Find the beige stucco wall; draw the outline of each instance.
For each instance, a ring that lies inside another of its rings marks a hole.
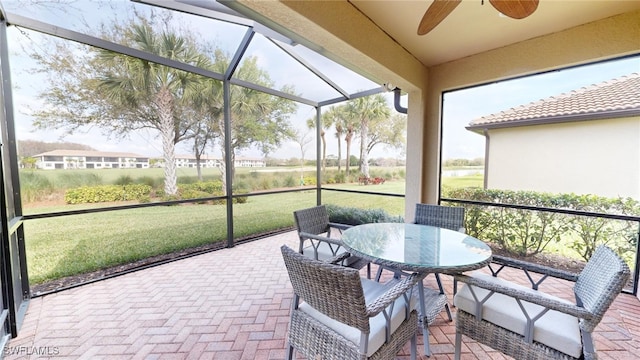
[[[425,201],[435,201],[438,193],[438,174],[433,165],[438,163],[439,136],[440,130],[439,126],[441,97],[443,91],[515,77],[519,75],[531,74],[572,65],[582,64],[632,54],[640,54],[640,10],[602,20],[563,31],[472,56],[430,68],[429,75],[427,108],[425,121],[424,152],[425,164],[423,178],[423,196]]]
[[[556,193],[592,194],[609,197],[630,197],[640,200],[640,117],[600,120],[488,130],[489,146],[486,177],[487,187],[491,189],[527,190]]]

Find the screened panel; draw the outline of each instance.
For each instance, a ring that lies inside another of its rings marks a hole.
[[[235,241],[239,241],[257,236],[271,234],[278,231],[289,231],[294,224],[293,211],[304,208],[311,207],[316,205],[316,195],[315,191],[306,191],[264,195],[257,195],[249,196],[238,202],[234,207],[234,233]]]
[[[25,224],[26,245],[31,285],[38,291],[50,290],[49,285],[37,286],[71,276],[88,273],[92,275],[66,280],[66,285],[118,271],[118,267],[147,262],[151,260],[168,259],[179,256],[181,251],[188,249],[223,248],[226,244],[226,207],[223,202],[219,204],[210,203],[155,207],[32,220]]]
[[[361,209],[366,211],[371,210],[382,210],[387,215],[391,217],[387,220],[400,221],[404,216],[405,201],[403,197],[386,196],[382,194],[374,194],[352,193],[342,192],[327,190],[322,190],[322,200],[323,204],[330,204],[350,208]]]
[[[2,1],[5,11],[30,18],[81,33],[90,35],[119,44],[136,48],[128,39],[116,35],[124,29],[130,28],[132,24],[138,24],[144,21],[157,29],[163,29],[202,44],[211,44],[227,54],[233,54],[239,45],[246,30],[246,26],[208,18],[131,1],[98,1],[94,0],[66,2],[30,1],[25,5],[25,1],[10,1]]]
[[[255,34],[244,55],[239,69],[233,74],[235,78],[300,96],[304,98],[316,101],[340,96],[340,94],[297,60],[277,45],[290,49],[286,44],[270,40],[259,34]],[[255,72],[246,71],[254,67],[262,68],[264,72],[259,78]]]

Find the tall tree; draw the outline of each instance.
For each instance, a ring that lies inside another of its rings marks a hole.
[[[397,113],[387,118],[378,118],[370,122],[369,127],[374,130],[369,132],[369,138],[365,148],[367,155],[370,155],[374,147],[381,144],[387,145],[389,147],[397,149],[401,149],[405,147],[406,117],[407,116]]]
[[[202,78],[194,74],[167,67],[145,60],[131,57],[101,49],[87,48],[81,54],[68,48],[68,44],[58,43],[54,52],[45,56],[35,54],[34,58],[50,71],[50,85],[40,96],[50,106],[34,112],[35,125],[41,127],[67,127],[71,132],[85,126],[97,126],[112,134],[125,137],[132,131],[144,128],[155,129],[161,134],[165,175],[165,193],[171,195],[177,193],[177,179],[175,159],[175,145],[187,137],[188,122],[184,121],[179,109],[187,109]],[[125,27],[115,26],[107,36],[110,40],[167,58],[204,68],[211,67],[211,61],[200,52],[190,37],[184,37],[166,30],[155,30],[152,24],[144,19]]]
[[[297,104],[290,100],[270,95],[266,93],[244,87],[232,85],[230,97],[231,127],[231,176],[235,174],[234,163],[235,155],[240,150],[252,148],[258,149],[264,154],[270,153],[276,149],[285,141],[292,139],[294,134],[288,118],[297,110]],[[246,57],[237,70],[234,77],[265,87],[274,88],[274,84],[267,71],[259,67],[257,63],[257,57]],[[286,85],[279,90],[286,93],[295,94],[294,87]],[[224,124],[221,125],[220,133],[224,134]],[[224,156],[224,146],[222,152]]]
[[[341,146],[342,137],[344,134],[344,138],[346,147],[346,175],[348,176],[350,172],[350,165],[351,147],[353,139],[356,133],[356,130],[358,126],[356,118],[348,113],[347,104],[343,105],[335,106],[322,115],[330,118],[336,131],[336,137],[338,140],[338,170],[340,171],[342,157]]]
[[[326,113],[321,115],[320,137],[322,145],[322,160],[321,158],[322,170],[325,171],[326,169],[326,160],[327,156],[326,151],[327,146],[326,137],[326,129],[329,129],[333,124],[333,118],[326,116]],[[317,117],[314,117],[307,120],[307,128],[316,130],[316,121]]]
[[[208,79],[198,83],[199,88],[193,98],[189,108],[184,110],[185,117],[191,117],[190,123],[192,124],[187,131],[187,135],[193,144],[192,148],[196,161],[196,166],[198,179],[202,182],[202,158],[206,153],[208,148],[213,148],[223,140],[224,116],[224,109],[223,86],[222,82],[212,79]],[[210,70],[220,73],[224,73],[228,64],[228,56],[218,49],[214,49],[212,57],[216,59]],[[225,167],[220,168],[223,184],[226,180]]]
[[[324,128],[328,129],[333,125],[336,130],[336,137],[338,140],[338,171],[342,170],[341,169],[341,138],[344,131],[343,129],[344,121],[344,114],[342,110],[344,108],[341,106],[335,106],[330,108],[322,114],[322,119],[323,127],[322,131],[323,149],[323,166],[326,166],[326,141],[324,138]]]
[[[380,94],[350,100],[346,105],[347,116],[359,123],[360,145],[360,171],[364,176],[369,177],[368,154],[366,147],[369,141],[369,136],[370,124],[383,119],[387,119],[390,115],[390,109],[384,97]]]
[[[190,123],[185,123],[177,110],[183,109],[182,114],[189,111],[191,98],[196,95],[202,78],[194,74],[174,69],[145,60],[126,56],[103,50],[98,53],[98,65],[103,65],[107,72],[98,78],[98,90],[103,90],[105,95],[116,104],[130,109],[149,108],[150,112],[148,117],[155,128],[159,130],[162,139],[165,179],[165,193],[171,195],[177,194],[177,178],[175,158],[175,145],[185,137]],[[210,61],[191,43],[176,34],[164,31],[160,34],[156,34],[149,24],[134,24],[130,32],[126,30],[124,36],[131,40],[138,49],[170,59],[176,60],[204,68],[210,68]]]
[[[297,144],[299,146],[301,155],[300,162],[300,170],[301,168],[300,177],[300,185],[304,185],[304,167],[306,148],[309,143],[313,141],[313,137],[307,132],[302,131],[297,129],[293,131],[293,139]]]

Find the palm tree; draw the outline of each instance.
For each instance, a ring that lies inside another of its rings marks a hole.
[[[366,147],[368,142],[369,122],[375,120],[387,118],[390,116],[390,110],[385,98],[380,94],[359,98],[349,101],[346,105],[347,117],[357,121],[360,126],[360,170],[364,177],[369,177],[368,154]]]
[[[101,49],[98,59],[108,71],[98,81],[98,90],[103,91],[106,97],[113,101],[136,111],[161,133],[163,152],[165,180],[164,190],[167,195],[175,195],[177,191],[177,178],[175,158],[175,144],[185,138],[186,130],[190,124],[184,123],[177,110],[197,92],[201,78],[196,75],[164,66],[142,59],[125,56]],[[124,37],[136,48],[160,56],[205,68],[210,66],[209,60],[197,50],[194,44],[175,34],[166,32],[157,35],[148,23],[132,25],[131,29],[125,32]]]
[[[356,125],[351,117],[347,115],[344,119],[345,127],[344,125],[345,130],[346,156],[346,175],[349,176],[350,172],[351,148],[352,142],[356,132]]]
[[[326,139],[326,130],[333,126],[335,117],[332,113],[333,109],[332,107],[327,113],[322,114],[321,119],[321,123],[320,136],[322,144],[322,170],[325,171],[326,169],[326,146],[327,148]],[[315,129],[316,125],[316,117],[307,120],[307,126],[311,129]]]
[[[325,150],[326,148],[324,136],[324,129],[334,126],[336,130],[336,137],[338,140],[338,171],[342,170],[341,169],[341,141],[342,133],[344,132],[343,127],[344,120],[343,107],[341,106],[334,106],[322,114],[322,119],[323,127],[322,131],[323,151],[323,167],[326,161]]]

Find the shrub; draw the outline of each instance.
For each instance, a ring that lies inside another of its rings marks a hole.
[[[124,185],[133,184],[134,182],[132,177],[128,175],[121,175],[121,176],[117,178],[114,182],[115,185]]]
[[[139,184],[142,184],[147,185],[153,188],[160,186],[163,182],[163,179],[158,179],[148,176],[142,176],[144,177],[137,178],[135,182]]]
[[[304,185],[315,185],[317,184],[317,180],[315,176],[305,176],[303,179]]]
[[[20,187],[22,199],[29,202],[36,201],[44,199],[47,195],[54,194],[55,188],[46,176],[30,171],[20,172]]]
[[[468,234],[497,244],[510,253],[522,256],[531,256],[542,252],[552,242],[563,242],[585,260],[589,259],[599,244],[610,244],[621,255],[635,251],[636,237],[630,235],[629,229],[636,224],[595,217],[573,216],[552,212],[500,207],[496,206],[465,204],[465,227]],[[628,215],[636,215],[640,213],[640,207],[637,201],[630,199],[612,199],[589,195],[539,193],[530,191],[486,190],[479,188],[446,189],[444,197],[479,201],[482,202],[533,206],[537,207],[569,209],[599,213],[610,213]]]
[[[64,189],[69,189],[84,186],[92,186],[104,184],[102,178],[97,174],[92,172],[90,173],[85,173],[81,171],[77,171],[69,172],[64,171],[57,174],[56,187]]]
[[[389,215],[384,209],[364,209],[352,207],[344,207],[330,204],[326,204],[326,208],[331,222],[349,225],[357,225],[371,223],[393,222],[400,223],[404,222],[403,216],[395,216]]]
[[[284,186],[287,187],[295,187],[297,184],[295,179],[292,175],[288,175],[284,180]]]
[[[267,178],[261,178],[258,183],[258,190],[267,190],[271,189],[271,181]]]
[[[132,184],[124,186],[113,185],[85,186],[67,190],[65,194],[65,202],[68,204],[93,203],[134,200],[138,200],[147,196],[151,193],[151,187],[141,184]]]
[[[192,199],[196,199],[210,197],[211,194],[210,194],[206,192],[194,189],[188,189],[179,192],[180,198],[180,199],[185,200]],[[207,201],[201,201],[203,202],[198,202],[200,203],[204,203]]]
[[[205,197],[212,195],[217,196],[222,195],[222,182],[217,180],[216,181],[200,182],[191,183],[185,184],[178,184],[178,193],[181,194],[188,191],[193,191],[205,193]]]

